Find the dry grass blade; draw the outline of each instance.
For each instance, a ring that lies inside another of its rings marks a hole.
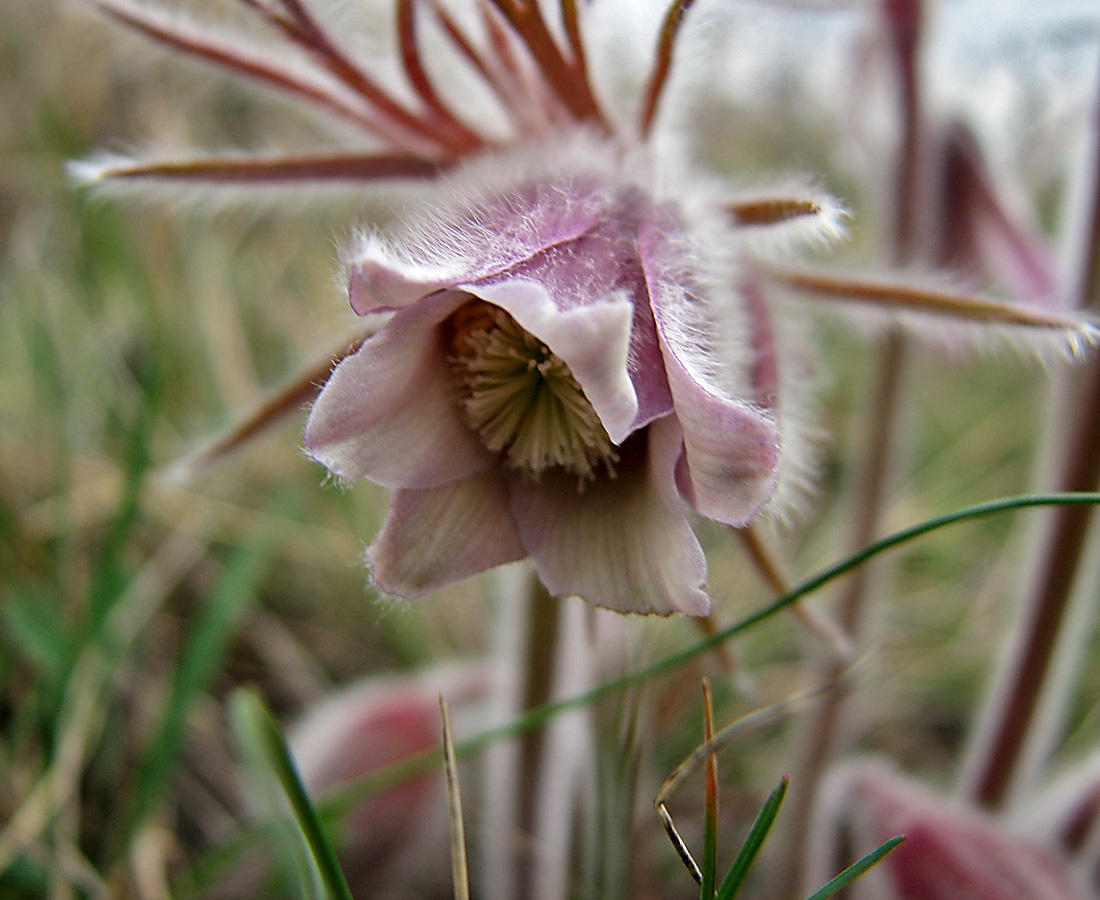
[[[804,708],[810,702],[836,686],[837,682],[828,683],[792,696],[776,703],[753,711],[736,720],[699,746],[673,770],[663,783],[656,797],[655,806],[664,806],[677,788],[703,764],[709,756],[719,751],[736,739],[742,738],[781,721]]]
[[[470,900],[469,880],[463,817],[456,759],[447,705],[441,694],[439,700],[442,723],[442,734],[449,812],[452,873],[455,900]]]

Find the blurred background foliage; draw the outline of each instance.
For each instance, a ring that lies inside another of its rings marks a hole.
[[[474,579],[412,605],[376,597],[357,561],[379,523],[385,492],[366,484],[339,490],[301,450],[301,414],[184,484],[170,478],[172,467],[295,371],[332,350],[353,320],[335,280],[339,245],[371,211],[353,195],[217,211],[89,197],[66,180],[65,162],[153,134],[184,146],[262,146],[274,141],[307,142],[311,125],[285,107],[175,65],[66,4],[0,2],[0,528],[0,897],[148,896],[158,872],[183,873],[239,821],[243,807],[226,722],[224,699],[237,685],[254,684],[286,720],[334,687],[362,676],[482,654],[492,639],[487,579]],[[857,687],[863,742],[935,777],[955,758],[1010,606],[1026,515],[967,524],[908,548],[890,575],[889,603],[880,607],[873,690]],[[1027,488],[1046,384],[1037,366],[1005,366],[992,356],[965,363],[922,356],[912,377],[908,459],[889,508],[893,526]],[[836,323],[822,325],[822,466],[818,493],[794,527],[773,529],[794,574],[807,574],[841,555],[848,531],[848,436],[868,378],[866,340]],[[786,618],[768,623],[737,644],[738,665],[748,674],[719,688],[719,721],[746,710],[745,683],[769,697],[798,685],[811,640]],[[704,526],[718,621],[733,621],[768,596],[727,532]],[[698,740],[697,675],[661,681],[654,768],[661,778]],[[773,734],[748,741],[721,764],[729,792],[755,799],[726,807],[746,816],[783,768],[782,742]],[[788,146],[770,165],[806,167],[805,125],[772,112],[765,149]],[[694,639],[692,623],[637,621],[638,659]],[[1075,718],[1090,744],[1095,737],[1100,666],[1093,665]],[[843,199],[854,208],[857,235],[867,200],[855,187]],[[812,162],[828,167],[827,138],[819,136]],[[850,177],[838,171],[825,182],[847,189]]]

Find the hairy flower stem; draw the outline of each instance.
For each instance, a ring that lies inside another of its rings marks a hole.
[[[893,253],[898,263],[910,262],[919,257],[923,248],[921,197],[928,197],[925,152],[925,126],[919,87],[919,50],[923,8],[922,0],[882,0],[880,14],[893,57],[898,99],[900,137],[895,165]],[[881,536],[886,495],[889,489],[896,451],[897,427],[903,401],[908,339],[896,328],[887,335],[875,361],[876,382],[866,421],[869,426],[865,437],[852,538],[854,548],[864,546]],[[833,758],[844,749],[845,690],[830,692],[812,716],[790,803],[792,861],[780,896],[797,897],[806,880],[811,812],[822,776]],[[837,622],[857,648],[866,626],[865,607],[880,568],[861,566],[849,578],[837,610]],[[833,680],[843,674],[844,663],[835,657],[825,661],[822,675]]]
[[[572,836],[576,822],[576,776],[586,755],[584,713],[566,715],[527,734],[512,745],[502,745],[488,754],[485,780],[489,813],[482,869],[486,883],[483,895],[494,900],[557,900],[566,890]],[[506,680],[504,705],[510,718],[588,687],[588,647],[585,611],[578,600],[552,597],[536,576],[531,573],[517,622],[502,622],[502,644],[513,679]],[[515,605],[517,598],[505,597],[504,602]],[[518,625],[519,635],[503,633],[512,631]]]
[[[1070,613],[1073,591],[1088,574],[1080,569],[1085,558],[1092,515],[1090,510],[1052,510],[1038,569],[1016,619],[1017,629],[997,676],[963,769],[961,792],[983,805],[996,808],[1004,805],[1033,773],[1060,737],[1071,678],[1058,676],[1067,628],[1081,625]],[[1094,359],[1080,372],[1061,401],[1063,427],[1054,427],[1046,440],[1046,450],[1064,447],[1059,473],[1062,491],[1093,491],[1100,480],[1100,363]],[[1100,306],[1100,122],[1094,121],[1089,172],[1090,203],[1083,217],[1080,255],[1074,275],[1079,307],[1096,309]],[[1049,725],[1038,734],[1037,724]]]

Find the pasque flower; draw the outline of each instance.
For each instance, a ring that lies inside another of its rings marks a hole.
[[[406,211],[388,235],[369,233],[349,256],[350,301],[357,314],[383,316],[380,327],[340,360],[316,400],[305,434],[308,450],[342,480],[368,479],[395,489],[388,515],[367,556],[375,581],[388,592],[410,598],[505,562],[530,557],[548,590],[626,612],[706,614],[705,560],[688,518],[695,513],[732,526],[743,526],[768,502],[797,442],[790,420],[792,374],[768,288],[781,283],[801,294],[1047,331],[1074,347],[1083,327],[1055,314],[888,281],[866,281],[766,265],[751,253],[745,235],[772,226],[826,235],[836,232],[836,205],[812,191],[740,196],[659,149],[654,134],[688,0],[676,0],[666,11],[632,116],[613,118],[590,73],[583,3],[563,0],[551,16],[549,5],[506,0],[471,3],[468,16],[435,0],[396,0],[399,61],[409,100],[347,54],[326,24],[300,0],[237,0],[268,23],[301,55],[295,65],[181,25],[128,0],[94,0],[105,11],[158,41],[276,88],[362,129],[371,142],[363,152],[265,158],[207,158],[174,162],[113,161],[83,171],[94,180],[242,183],[400,178],[432,187],[425,209]]]
[[[351,263],[351,303],[358,313],[396,311],[382,329],[336,369],[314,407],[306,431],[307,446],[332,472],[351,481],[365,477],[396,489],[387,519],[368,556],[376,580],[388,591],[410,597],[494,565],[530,556],[547,588],[621,610],[705,613],[704,558],[687,519],[688,505],[718,521],[741,526],[767,501],[775,479],[779,438],[764,384],[754,383],[750,354],[731,348],[751,343],[752,335],[719,333],[750,318],[729,286],[712,278],[698,260],[703,249],[680,207],[660,202],[623,175],[624,163],[611,152],[582,140],[557,150],[555,165],[510,173],[511,191],[463,192],[460,205],[417,222],[416,231],[389,244],[371,238]]]
[[[822,848],[840,846],[845,837],[878,843],[900,833],[907,839],[855,887],[855,895],[895,900],[1031,900],[1081,900],[1087,895],[1077,883],[1066,859],[1047,842],[1052,836],[1031,828],[1014,834],[1004,823],[959,801],[941,797],[924,787],[907,781],[880,762],[855,761],[833,771],[826,785],[820,825],[833,834],[822,834]],[[823,857],[819,864],[825,868],[833,862]]]

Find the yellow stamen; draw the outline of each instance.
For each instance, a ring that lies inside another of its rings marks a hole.
[[[609,469],[618,459],[614,446],[588,399],[565,363],[538,339],[524,330],[505,310],[475,299],[452,313],[448,358],[459,384],[459,400],[468,423],[490,450],[504,452],[508,464],[535,477],[548,468],[560,468],[587,478],[593,477],[596,467],[602,463]]]

